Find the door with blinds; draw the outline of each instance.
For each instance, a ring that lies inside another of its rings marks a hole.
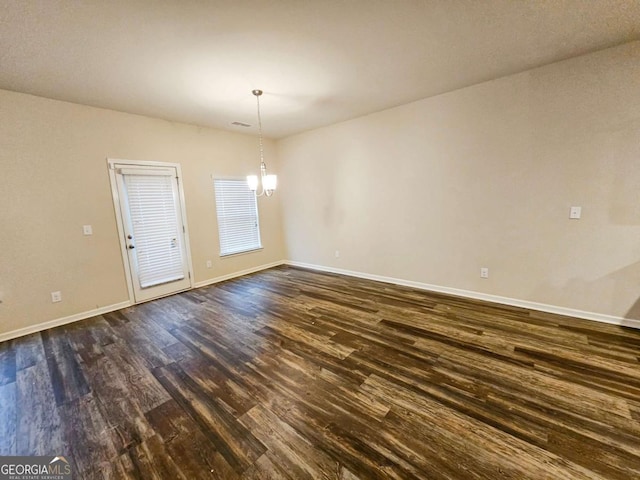
[[[111,168],[114,173],[117,192],[116,202],[119,213],[121,240],[132,291],[136,303],[142,302],[191,288],[192,284],[189,265],[187,233],[178,170],[177,166],[122,164],[112,163]]]

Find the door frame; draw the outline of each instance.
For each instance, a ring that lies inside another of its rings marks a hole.
[[[184,238],[186,257],[189,273],[189,281],[190,287],[181,291],[189,290],[194,288],[194,281],[193,268],[190,247],[190,242],[188,222],[187,218],[181,167],[180,163],[153,161],[132,160],[107,158],[107,162],[114,208],[119,239],[121,253],[129,297],[129,302],[132,304],[143,303],[166,295],[162,295],[140,302],[136,302],[132,278],[132,272],[129,263],[125,233],[121,207],[121,201],[118,189],[115,164],[126,165],[129,167],[156,167],[175,168],[178,176],[178,183],[179,199],[183,223],[184,223]]]

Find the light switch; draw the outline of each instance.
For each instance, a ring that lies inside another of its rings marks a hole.
[[[581,207],[579,206],[572,206],[570,210],[570,219],[580,219],[581,217]]]
[[[93,234],[92,227],[91,225],[83,225],[83,234],[86,235],[91,235]]]

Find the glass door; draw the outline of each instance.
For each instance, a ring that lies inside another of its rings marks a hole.
[[[151,166],[132,166],[115,164],[116,180],[125,246],[135,301],[137,303],[192,288],[187,251],[186,230],[182,216],[182,208],[177,169],[173,167]]]

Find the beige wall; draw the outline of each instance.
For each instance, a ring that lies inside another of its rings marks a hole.
[[[259,199],[263,251],[220,259],[213,188],[211,174],[232,176],[258,172],[258,151],[255,137],[193,126],[51,100],[0,90],[0,300],[0,335],[14,330],[128,300],[128,296],[113,207],[106,158],[179,162],[182,167],[193,264],[196,282],[284,259],[279,198]],[[273,141],[266,141],[267,164],[277,171]],[[63,303],[51,304],[50,291],[62,291]],[[82,224],[93,225],[93,236],[82,236]],[[206,269],[207,259],[213,260],[213,269]]]
[[[640,297],[640,42],[636,42],[456,91],[278,141],[279,169],[286,242],[290,260],[496,295],[610,315],[640,318],[636,303]],[[570,205],[583,206],[583,218],[577,221],[568,218]],[[480,279],[479,268],[490,267],[490,279]]]
[[[178,162],[182,164],[195,279],[199,282],[286,258],[279,211],[282,204],[285,237],[290,260],[433,284],[617,316],[640,319],[640,42],[636,42],[442,95],[281,140],[276,161],[274,142],[266,141],[268,166],[280,175],[277,197],[259,200],[264,251],[220,260],[211,175],[242,175],[257,170],[256,141],[254,137],[56,101],[0,90],[0,334],[128,300],[105,158]],[[583,218],[577,222],[567,219],[570,205],[583,206]],[[51,304],[50,291],[62,290],[63,303]],[[491,268],[488,281],[478,278],[481,265]],[[82,236],[82,224],[93,224],[94,236]],[[205,269],[207,259],[213,260],[213,269]]]

